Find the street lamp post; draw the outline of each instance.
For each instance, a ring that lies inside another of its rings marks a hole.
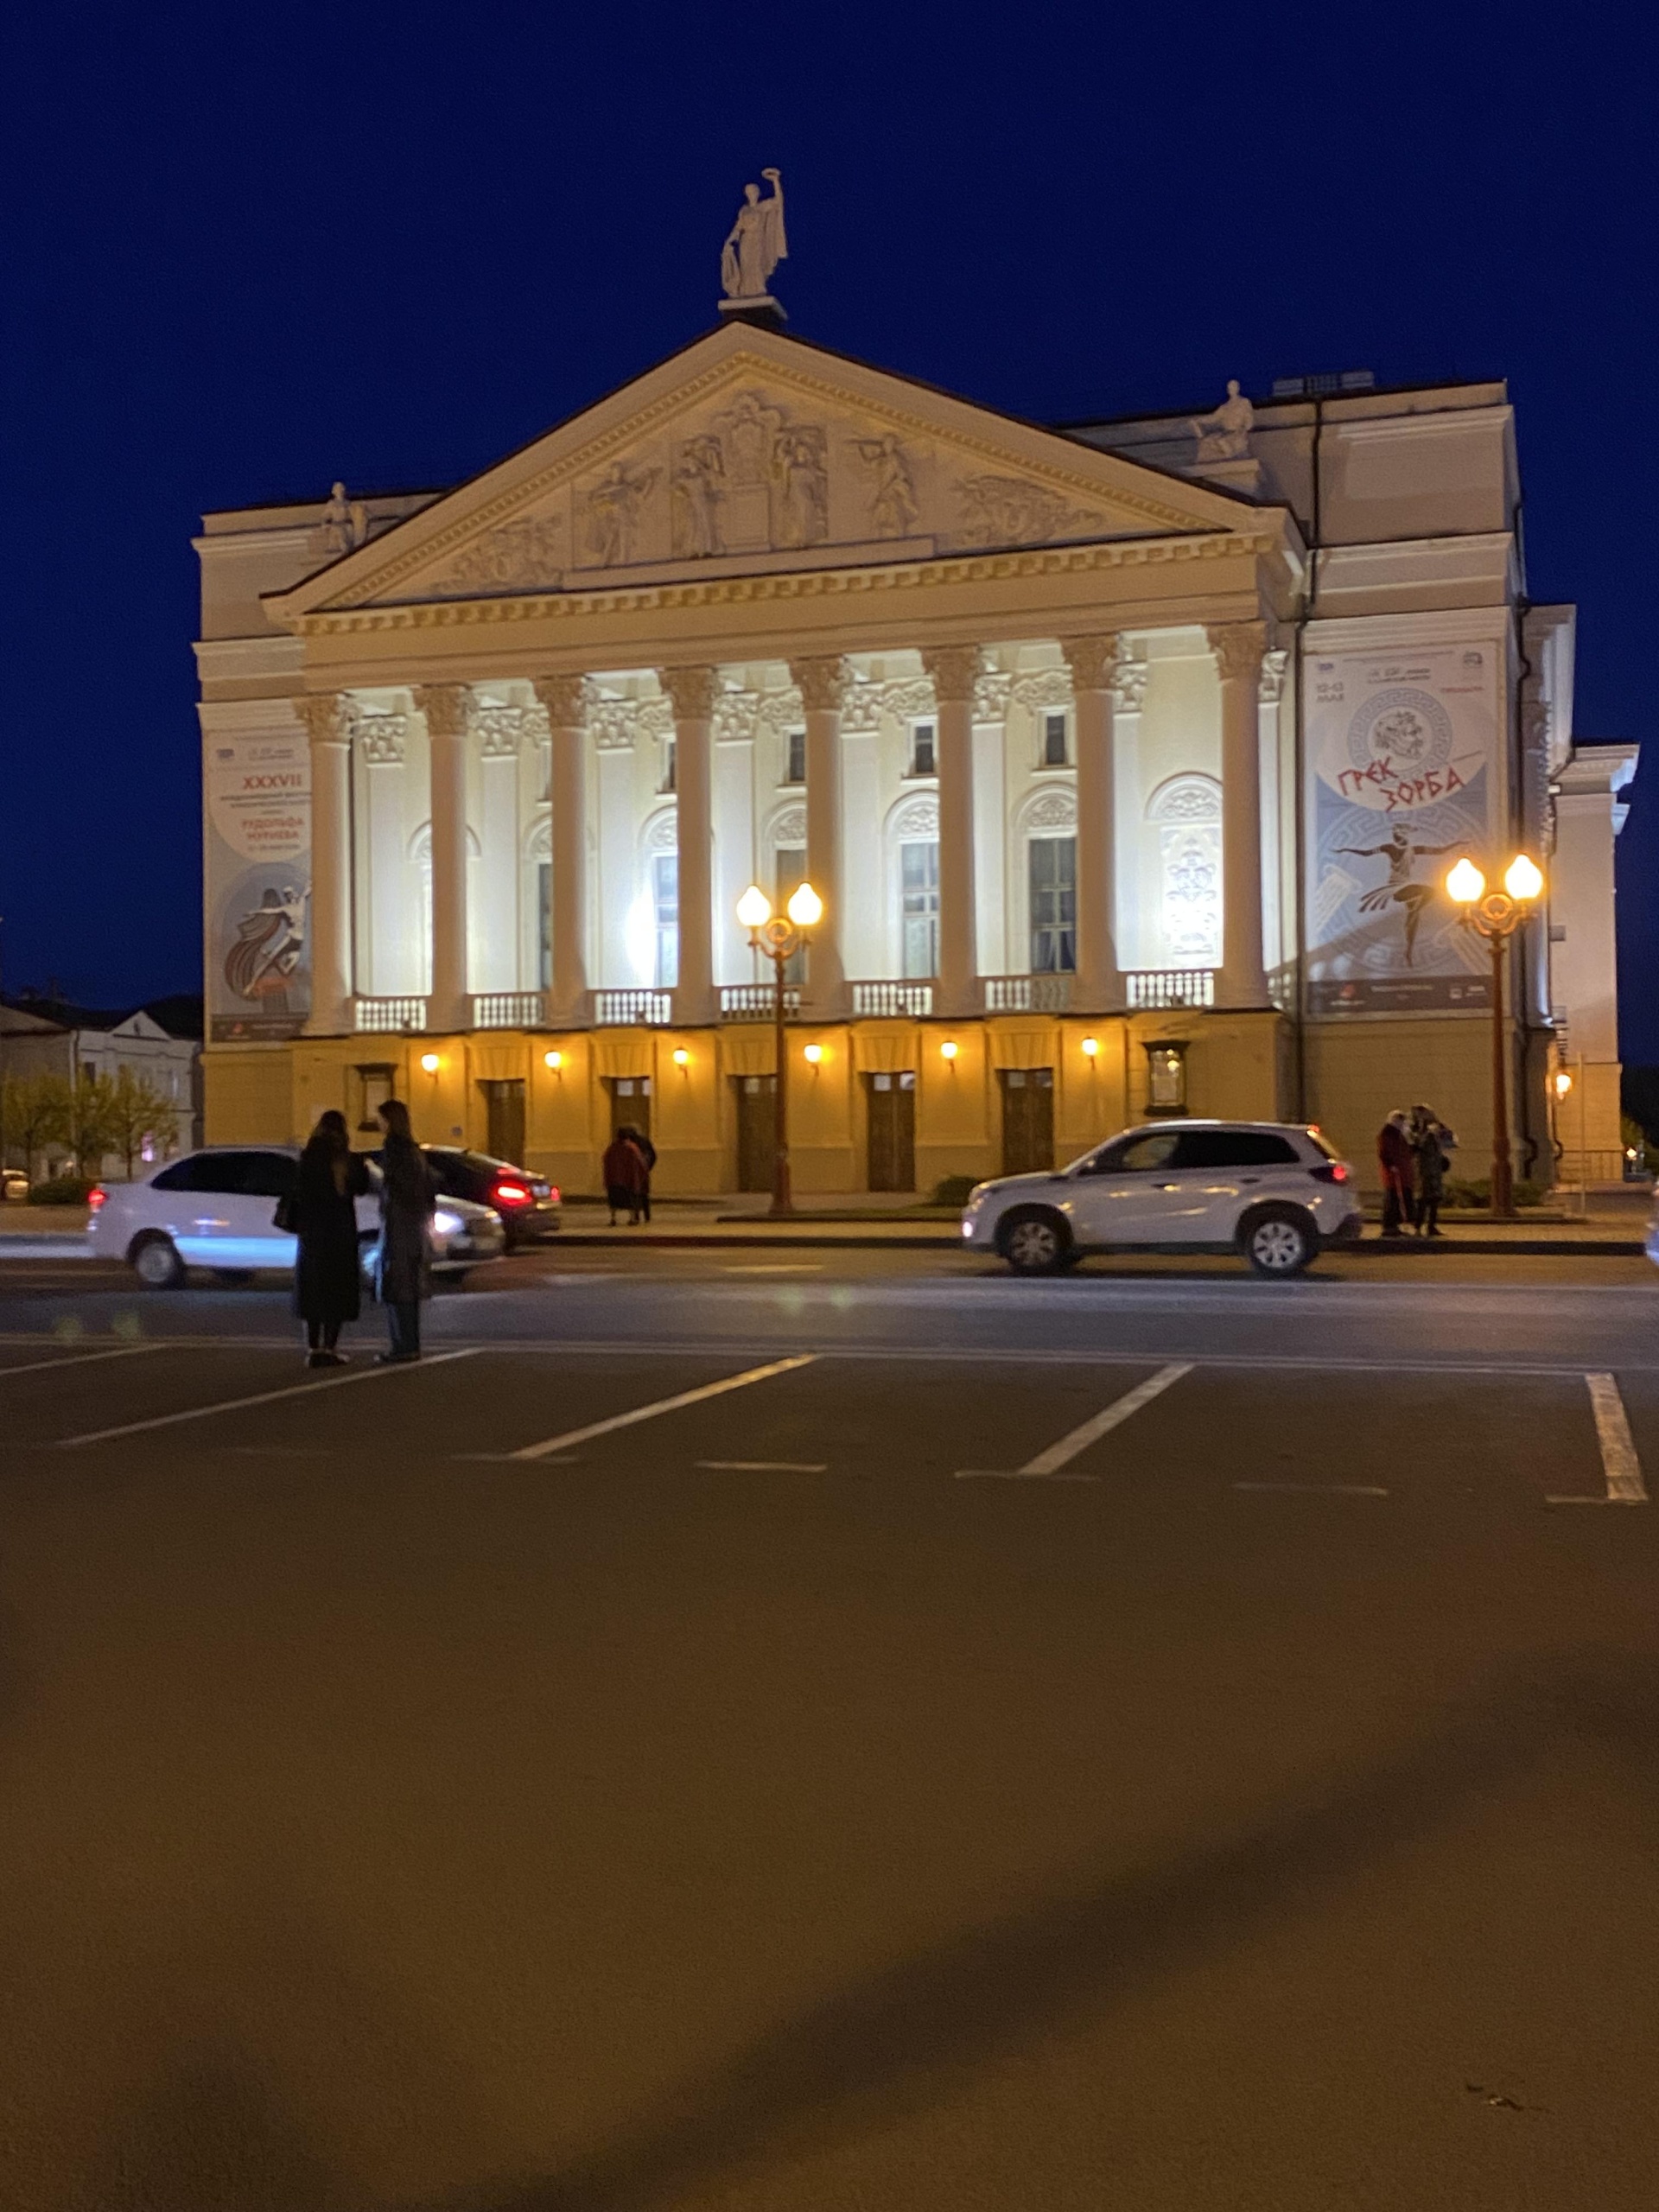
[[[775,1121],[773,1194],[770,1212],[774,1217],[793,1213],[791,1177],[788,1147],[787,1099],[788,1065],[785,1040],[785,965],[809,941],[810,931],[823,917],[823,901],[809,883],[804,881],[789,899],[785,916],[774,916],[768,899],[758,886],[751,885],[736,904],[736,918],[748,931],[750,945],[773,963],[776,1076],[774,1096]]]
[[[1446,893],[1462,910],[1461,920],[1487,941],[1491,957],[1492,1016],[1493,1148],[1491,1210],[1494,1218],[1514,1218],[1515,1212],[1507,1102],[1506,1047],[1503,1008],[1503,971],[1508,942],[1524,924],[1543,887],[1543,874],[1527,855],[1517,855],[1504,873],[1504,891],[1487,893],[1485,876],[1468,856],[1462,857],[1446,874]]]

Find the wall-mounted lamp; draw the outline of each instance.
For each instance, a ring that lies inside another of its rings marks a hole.
[[[440,1056],[435,1052],[428,1052],[421,1056],[419,1065],[423,1072],[430,1076],[435,1076],[438,1072],[442,1064]]]
[[[1568,1071],[1563,1068],[1557,1070],[1553,1078],[1555,1093],[1559,1099],[1565,1099],[1573,1088],[1573,1077]]]
[[[1081,1040],[1080,1049],[1084,1057],[1092,1062],[1097,1057],[1100,1048],[1098,1038],[1092,1035],[1086,1035]]]
[[[673,1064],[683,1070],[689,1065],[690,1056],[689,1050],[683,1046],[674,1048],[671,1056]]]
[[[819,1043],[809,1043],[803,1049],[803,1056],[809,1064],[817,1068],[823,1058],[823,1048]]]
[[[939,1048],[941,1055],[947,1062],[954,1062],[957,1056],[959,1048],[957,1043],[953,1039],[947,1039],[941,1044]]]
[[[547,1052],[543,1057],[544,1065],[550,1071],[556,1072],[563,1069],[563,1056],[561,1051],[555,1049]]]

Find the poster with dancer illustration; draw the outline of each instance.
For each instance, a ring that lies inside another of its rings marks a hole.
[[[234,738],[210,737],[205,749],[207,961],[207,982],[212,1037],[215,1041],[297,1035],[309,1009],[310,766],[307,738],[298,733]]]
[[[1308,911],[1306,920],[1309,1011],[1315,1014],[1479,1009],[1490,1004],[1485,950],[1464,926],[1443,886],[1448,868],[1465,851],[1487,862],[1493,812],[1502,791],[1500,646],[1490,642],[1433,646],[1420,652],[1310,656],[1306,664]]]

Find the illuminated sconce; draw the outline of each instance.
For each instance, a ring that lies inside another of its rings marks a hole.
[[[808,1044],[804,1047],[803,1055],[805,1060],[816,1069],[823,1058],[823,1047],[817,1042]]]
[[[435,1076],[442,1065],[440,1057],[435,1052],[428,1052],[421,1056],[419,1065],[423,1071],[429,1076]]]
[[[1081,1039],[1080,1048],[1084,1057],[1092,1062],[1097,1057],[1100,1048],[1098,1039],[1092,1035],[1087,1035]]]
[[[689,1065],[690,1056],[688,1049],[683,1046],[674,1048],[671,1056],[673,1064],[683,1070]]]
[[[563,1063],[563,1056],[561,1051],[555,1049],[546,1052],[543,1057],[544,1065],[550,1071],[556,1072],[562,1070]]]
[[[1564,1100],[1573,1089],[1573,1078],[1570,1071],[1563,1068],[1557,1070],[1553,1078],[1554,1090],[1558,1099]]]
[[[947,1039],[941,1044],[939,1048],[942,1058],[948,1063],[954,1062],[957,1057],[959,1048],[957,1043],[953,1039]]]

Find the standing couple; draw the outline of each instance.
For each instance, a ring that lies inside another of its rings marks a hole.
[[[630,1226],[651,1219],[650,1178],[656,1164],[657,1153],[647,1135],[632,1124],[620,1125],[602,1161],[602,1172],[610,1212],[610,1225],[616,1226],[618,1212],[627,1212]]]
[[[1453,1132],[1428,1105],[1418,1104],[1408,1116],[1402,1109],[1390,1114],[1379,1134],[1377,1149],[1385,1188],[1382,1234],[1387,1237],[1400,1236],[1408,1224],[1421,1236],[1440,1237],[1439,1216],[1452,1154],[1458,1142]]]
[[[295,1277],[295,1311],[306,1325],[308,1367],[344,1366],[346,1357],[337,1350],[340,1328],[360,1314],[360,1276],[356,1201],[371,1189],[366,1160],[352,1151],[344,1116],[332,1109],[322,1114],[301,1156],[296,1190],[279,1211],[277,1224],[296,1235],[299,1247]],[[380,1233],[375,1288],[388,1317],[390,1348],[377,1357],[384,1363],[402,1363],[420,1358],[420,1305],[430,1294],[429,1228],[437,1188],[422,1149],[413,1139],[407,1105],[391,1098],[378,1109],[385,1134],[381,1156]]]

